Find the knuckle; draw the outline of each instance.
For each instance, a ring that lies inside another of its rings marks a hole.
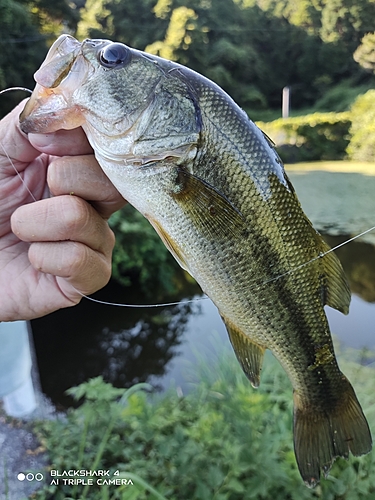
[[[62,209],[62,213],[64,222],[64,229],[69,233],[74,235],[82,231],[86,227],[90,220],[90,207],[88,203],[82,199],[77,197],[68,195],[68,196],[60,197],[65,199],[61,201],[63,205]]]
[[[90,266],[90,260],[89,249],[83,244],[75,242],[70,242],[66,247],[66,251],[64,252],[62,266],[65,270],[66,276],[76,276],[81,274],[85,272],[87,266]]]
[[[112,273],[112,266],[110,261],[105,261],[103,260],[101,264],[101,269],[97,276],[99,277],[98,283],[97,285],[97,289],[99,289],[106,285],[109,281],[111,277]]]
[[[106,224],[106,228],[105,243],[106,243],[104,253],[112,254],[113,249],[115,245],[115,234],[110,228],[108,225],[109,224]]]
[[[48,167],[47,174],[47,183],[50,190],[55,196],[60,195],[66,194],[73,190],[71,186],[74,184],[74,179],[72,179],[71,171],[70,167],[71,159],[69,162],[69,158],[65,157],[55,157],[50,163]]]

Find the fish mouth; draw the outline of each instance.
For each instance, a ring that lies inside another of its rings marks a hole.
[[[80,126],[84,121],[82,110],[71,101],[74,93],[88,77],[91,68],[89,63],[82,53],[82,44],[69,35],[62,35],[55,42],[50,49],[44,62],[40,68],[35,74],[36,85],[34,90],[19,118],[21,130],[26,133],[46,133],[53,132],[59,129],[71,129]]]

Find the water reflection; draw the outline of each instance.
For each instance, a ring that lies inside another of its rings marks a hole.
[[[345,316],[335,310],[330,308],[326,308],[326,312],[330,323],[331,330],[345,346],[351,347],[359,349],[364,348],[375,349],[375,245],[370,244],[362,241],[356,240],[339,248],[336,252],[343,266],[345,272],[348,278],[352,294],[352,298],[350,307],[349,316]],[[324,238],[332,248],[348,240],[349,236],[334,236],[324,235]]]
[[[352,292],[368,302],[375,302],[375,245],[358,240],[349,243],[337,249],[336,253],[340,260],[343,266],[350,283],[350,287]],[[331,247],[335,247],[350,239],[350,235],[340,236],[336,236],[324,235],[325,239]]]
[[[65,390],[90,378],[100,375],[117,387],[127,387],[135,383],[148,380],[151,375],[159,377],[164,375],[170,361],[178,352],[178,347],[185,332],[189,315],[199,315],[200,307],[198,302],[188,303],[183,302],[176,306],[153,309],[136,309],[106,306],[83,300],[78,306],[56,312],[45,317],[32,321],[32,327],[43,392],[48,395],[57,406],[69,406],[73,401],[64,394]],[[125,289],[112,281],[107,287],[94,296],[100,300],[127,303],[141,303],[141,298],[134,289]],[[197,285],[188,287],[188,294],[198,290]]]
[[[157,313],[137,313],[140,317],[133,325],[129,320],[125,322],[120,330],[114,330],[112,325],[106,326],[93,340],[93,345],[87,350],[87,357],[95,360],[96,368],[103,377],[114,384],[126,387],[132,384],[148,380],[150,376],[161,376],[165,374],[168,363],[177,353],[176,347],[180,345],[182,336],[185,332],[189,316],[199,314],[199,304],[180,303],[180,305],[163,309]]]

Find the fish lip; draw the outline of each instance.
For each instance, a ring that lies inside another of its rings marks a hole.
[[[57,56],[61,57],[66,56],[70,54],[77,54],[81,47],[81,43],[72,36],[67,34],[63,34],[57,38],[50,48],[47,54],[45,59],[36,74],[44,67],[50,63]]]
[[[99,52],[102,48],[114,42],[104,39],[85,39],[82,43],[71,36],[66,34],[60,36],[51,47],[43,63],[34,75],[36,85],[32,94],[21,113],[19,118],[21,130],[25,133],[46,133],[53,132],[60,128],[74,128],[84,123],[83,110],[74,103],[74,93],[95,70],[91,61]]]
[[[19,119],[21,130],[25,133],[46,133],[53,132],[60,128],[74,128],[79,126],[84,122],[82,112],[73,102],[73,94],[85,80],[90,71],[90,63],[82,52],[82,44],[69,35],[62,35],[55,42],[50,49],[44,62],[34,76],[37,83],[31,96],[20,115]]]
[[[37,84],[30,98],[26,103],[24,108],[19,117],[19,126],[23,133],[46,133],[54,131],[54,124],[57,128],[57,113],[60,112],[60,120],[61,118],[61,111],[67,108],[67,104],[63,96],[58,94],[48,93],[49,90]]]

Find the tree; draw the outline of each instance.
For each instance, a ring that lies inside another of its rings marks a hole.
[[[359,63],[361,66],[367,70],[369,70],[373,73],[375,73],[375,33],[368,33],[362,38],[361,43],[357,48],[353,55],[355,61]]]
[[[261,9],[279,18],[285,18],[292,24],[299,27],[303,27],[309,34],[317,34],[317,33],[321,26],[320,18],[321,16],[321,8],[319,0],[300,0],[296,1],[292,0],[253,0]]]
[[[74,5],[70,6],[66,0],[55,0],[51,3],[47,0],[36,0],[32,3],[25,0],[0,0],[0,89],[16,86],[22,86],[32,89],[35,85],[33,75],[43,61],[49,46],[61,32],[63,26],[64,31],[74,28],[77,15]],[[0,115],[1,117],[26,95],[18,93],[10,93],[0,97]]]
[[[135,48],[143,50],[148,45],[164,35],[168,22],[162,19],[156,18],[153,10],[155,5],[156,0],[128,0],[125,2],[121,0],[87,0],[85,6],[81,11],[81,19],[78,25],[77,36],[80,40],[87,37],[92,38],[107,38],[125,43]]]
[[[281,90],[285,85],[292,86],[294,107],[311,105],[327,87],[347,74],[353,62],[346,49],[336,43],[325,44],[318,35],[320,12],[317,6],[308,0],[298,3],[287,0],[280,2],[273,0],[220,0],[212,1],[184,0],[184,7],[179,0],[159,0],[154,9],[157,15],[169,21],[165,37],[147,47],[147,51],[177,60],[212,79],[221,86],[243,107],[254,117],[254,111],[281,106]],[[181,12],[185,13],[190,12],[189,16],[182,19]]]
[[[342,42],[348,49],[351,55],[359,44],[362,37],[368,32],[374,31],[373,22],[375,15],[375,3],[370,0],[323,0],[322,17],[321,38],[326,42]]]
[[[177,50],[183,48],[184,50],[188,49],[192,40],[189,32],[195,29],[194,21],[197,19],[197,15],[193,9],[181,6],[174,9],[171,15],[170,22],[166,33],[164,42],[157,41],[147,46],[146,51],[153,54],[156,54],[164,58],[171,60],[178,60]]]
[[[13,0],[0,0],[0,89],[16,86],[25,86],[33,89],[34,83],[32,76],[42,61],[46,51],[45,37],[38,32],[37,26],[29,10],[20,2]],[[12,108],[18,101],[27,96],[10,93],[9,94],[0,96],[0,112],[2,116]]]

